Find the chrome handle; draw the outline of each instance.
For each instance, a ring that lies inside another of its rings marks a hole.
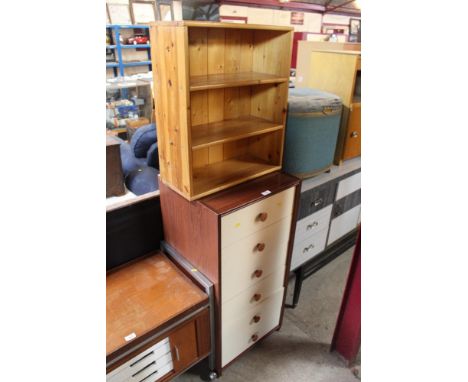
[[[315,221],[311,224],[307,225],[306,229],[309,230],[318,225],[318,223],[319,222]]]
[[[177,346],[174,347],[174,348],[176,355],[176,357],[177,361],[181,361],[180,360],[179,352]]]
[[[351,137],[354,138],[358,137],[358,132],[357,131],[353,131],[351,134]]]
[[[311,244],[309,246],[303,249],[303,253],[305,253],[314,248],[314,246],[315,245]]]
[[[312,203],[315,207],[323,203],[323,199],[321,198],[320,198],[316,200]]]
[[[136,361],[129,366],[132,367],[146,358],[152,354],[154,354],[154,351],[152,351],[148,353],[141,358]]]

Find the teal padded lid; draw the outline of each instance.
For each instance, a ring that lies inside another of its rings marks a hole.
[[[293,88],[289,89],[288,104],[288,113],[305,113],[322,112],[326,109],[338,110],[341,109],[342,105],[341,99],[337,95],[316,89],[308,88]]]

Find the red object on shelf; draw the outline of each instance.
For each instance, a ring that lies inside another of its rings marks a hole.
[[[135,45],[140,44],[147,44],[149,40],[150,39],[146,36],[136,36],[128,38],[127,43],[131,45],[131,44]]]
[[[331,351],[336,351],[340,354],[350,363],[354,361],[360,348],[361,340],[361,232],[359,227],[359,232],[345,290],[340,311],[337,322],[331,346]]]

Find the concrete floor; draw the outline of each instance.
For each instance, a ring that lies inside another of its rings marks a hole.
[[[294,309],[285,309],[285,313],[282,328],[259,343],[239,358],[224,371],[220,381],[225,382],[256,381],[281,382],[288,381],[301,382],[354,382],[358,381],[353,372],[338,355],[330,353],[329,349],[354,248],[353,247],[315,274],[304,281],[298,306]],[[206,370],[207,365],[205,360],[174,380],[178,382],[199,382],[202,370]],[[290,281],[286,303],[292,302],[292,296],[294,280]]]

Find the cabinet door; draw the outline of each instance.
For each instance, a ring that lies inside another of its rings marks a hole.
[[[344,160],[352,158],[361,155],[361,107],[360,103],[358,104],[351,104],[349,113],[347,133],[344,144],[343,155]]]
[[[329,245],[352,230],[357,226],[359,220],[360,212],[360,204],[336,218],[331,221],[328,241],[327,245]]]
[[[192,320],[171,334],[169,337],[171,347],[173,363],[175,372],[176,373],[184,369],[194,362],[198,358],[197,349],[197,342],[196,333],[195,320]]]

